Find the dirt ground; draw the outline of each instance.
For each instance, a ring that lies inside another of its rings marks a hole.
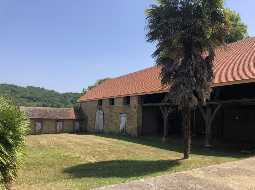
[[[201,168],[183,172],[156,177],[147,178],[142,180],[139,180],[124,184],[118,185],[99,188],[96,190],[255,190],[255,157],[251,158],[238,161],[232,162]]]

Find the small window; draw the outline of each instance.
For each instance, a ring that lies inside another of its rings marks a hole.
[[[98,106],[102,106],[102,100],[98,100]]]
[[[114,98],[110,98],[109,101],[109,105],[114,105],[115,103]]]
[[[130,105],[130,96],[126,96],[128,97],[124,97],[123,100],[123,104],[126,105]]]

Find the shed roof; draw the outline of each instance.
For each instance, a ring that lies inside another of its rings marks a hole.
[[[213,86],[220,86],[253,82],[255,82],[255,37],[251,38],[248,38],[244,40],[229,44],[227,46],[221,47],[216,49],[216,56],[214,62],[214,79]],[[118,97],[149,94],[164,92],[168,90],[168,88],[161,85],[160,74],[161,68],[155,66],[150,68],[149,68],[122,76],[112,79],[106,81],[85,93],[79,100],[80,102],[100,99],[104,99],[112,97]]]
[[[27,114],[30,119],[55,119],[68,120],[72,120],[76,119],[76,116],[73,108],[61,108],[43,107],[20,107],[21,111],[23,111]]]

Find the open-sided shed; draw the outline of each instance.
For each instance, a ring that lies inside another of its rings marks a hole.
[[[147,69],[105,81],[105,82],[87,92],[79,99],[86,121],[86,131],[95,131],[97,120],[96,114],[99,109],[103,117],[100,117],[103,128],[100,132],[109,132],[120,133],[121,115],[125,114],[126,120],[126,133],[134,136],[145,135],[155,135],[159,134],[165,137],[170,133],[181,134],[182,132],[180,123],[181,119],[180,115],[166,100],[166,95],[170,88],[161,85],[160,76],[161,67],[152,67]],[[255,38],[247,38],[247,39],[224,46],[216,49],[216,56],[214,62],[214,71],[213,92],[211,98],[206,107],[198,107],[193,114],[192,125],[193,134],[198,135],[205,135],[206,139],[206,145],[210,146],[212,136],[224,139],[246,141],[255,141],[255,138],[251,135],[254,131],[255,101],[254,84],[255,86]],[[128,98],[128,105],[126,100]]]

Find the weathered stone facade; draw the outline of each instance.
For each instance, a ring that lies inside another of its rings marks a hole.
[[[139,136],[141,130],[142,124],[142,108],[139,96],[133,96],[131,97],[130,98],[130,104],[126,105],[124,103],[124,99],[125,98],[121,97],[114,98],[114,105],[110,105],[110,99],[104,99],[100,101],[102,101],[102,105],[98,105],[99,101],[97,100],[82,102],[81,101],[81,106],[83,114],[84,114],[86,131],[91,132],[95,132],[96,116],[96,112],[99,108],[103,111],[104,115],[104,125],[103,132],[108,133],[120,133],[120,114],[124,114],[123,113],[127,115],[127,125],[126,132],[128,135],[135,136]]]
[[[71,120],[62,120],[44,119],[30,119],[30,125],[31,127],[30,134],[48,134],[65,133],[71,133],[75,132],[75,122],[77,121]],[[41,122],[42,124],[42,128],[39,133],[38,131],[37,133],[36,129],[36,122]],[[63,122],[63,128],[59,131],[57,131],[57,122],[59,121]]]
[[[49,134],[62,133],[66,133],[79,132],[82,121],[79,117],[79,113],[78,115],[74,108],[63,108],[43,107],[20,107],[20,110],[24,112],[30,120],[31,126],[30,134]]]

